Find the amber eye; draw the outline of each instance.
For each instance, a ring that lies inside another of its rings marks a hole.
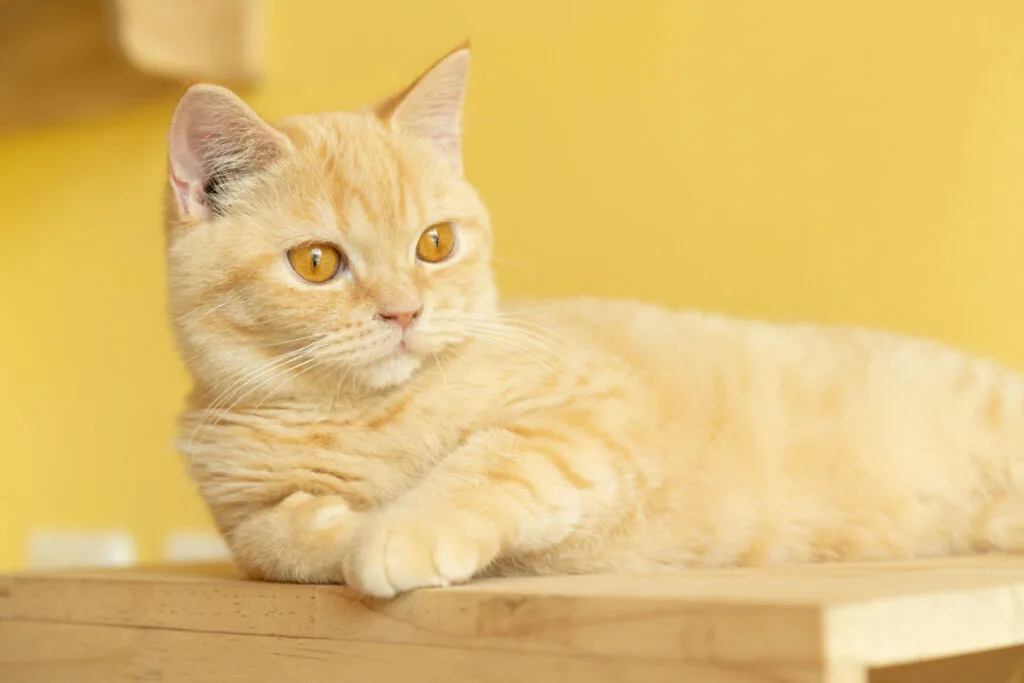
[[[455,231],[451,222],[443,222],[432,225],[421,234],[417,243],[416,252],[417,257],[424,262],[433,263],[441,262],[451,255],[455,246]]]
[[[323,283],[332,279],[339,271],[343,264],[343,258],[339,250],[330,244],[322,243],[309,243],[297,246],[289,250],[287,254],[288,259],[295,272],[307,281],[314,283]]]

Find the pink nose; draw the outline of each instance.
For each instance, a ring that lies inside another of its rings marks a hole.
[[[415,311],[383,312],[378,313],[379,318],[385,321],[392,322],[398,325],[403,330],[411,326],[423,309],[421,308]]]

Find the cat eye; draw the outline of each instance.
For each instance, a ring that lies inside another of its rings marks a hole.
[[[309,282],[318,284],[327,282],[336,276],[343,265],[343,258],[341,252],[335,247],[326,243],[308,243],[294,247],[287,252],[287,257],[294,271],[301,277]]]
[[[419,237],[416,248],[416,257],[422,261],[429,263],[438,263],[448,258],[454,250],[455,244],[455,230],[451,222],[442,222],[433,225],[426,229]]]

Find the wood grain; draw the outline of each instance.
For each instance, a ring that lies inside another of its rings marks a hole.
[[[230,681],[289,683],[300,682],[363,683],[381,681],[406,681],[446,683],[506,683],[510,681],[576,683],[677,683],[684,680],[705,683],[823,683],[829,679],[814,665],[691,664],[610,657],[573,657],[454,648],[392,645],[303,638],[292,638],[113,627],[89,627],[80,625],[0,622],[0,680],[13,683],[114,683],[124,681],[159,681],[163,683],[222,683]]]
[[[229,566],[146,569],[11,575],[0,580],[0,681],[110,680],[216,681],[361,680],[386,680],[415,673],[414,680],[475,681],[586,681],[676,680],[742,683],[758,681],[864,683],[869,668],[876,683],[908,683],[925,671],[927,680],[954,683],[975,670],[1010,676],[1021,650],[1003,649],[1024,646],[1024,558],[994,556],[930,562],[685,572],[652,576],[589,576],[491,580],[448,589],[422,590],[388,602],[363,598],[344,587],[273,584],[240,580]]]
[[[162,577],[154,581],[99,578],[62,578],[24,577],[13,579],[9,599],[0,600],[0,619],[75,623],[402,644],[502,650],[586,656],[615,655],[626,657],[703,661],[722,659],[785,663],[820,659],[819,613],[814,607],[800,606],[787,610],[755,605],[708,605],[659,599],[616,596],[534,596],[527,592],[492,594],[485,590],[420,591],[389,602],[361,598],[343,587],[282,585],[219,579],[178,581]]]

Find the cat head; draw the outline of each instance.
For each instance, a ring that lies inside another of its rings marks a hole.
[[[211,85],[194,85],[184,93],[173,115],[169,136],[168,268],[171,315],[179,347],[199,385],[236,385],[256,396],[275,387],[321,388],[332,395],[340,390],[377,391],[405,383],[426,363],[466,338],[473,319],[494,311],[496,296],[490,263],[491,235],[487,210],[463,175],[460,123],[470,64],[470,51],[464,47],[443,58],[406,89],[365,110],[297,116],[270,124],[229,90]]]

